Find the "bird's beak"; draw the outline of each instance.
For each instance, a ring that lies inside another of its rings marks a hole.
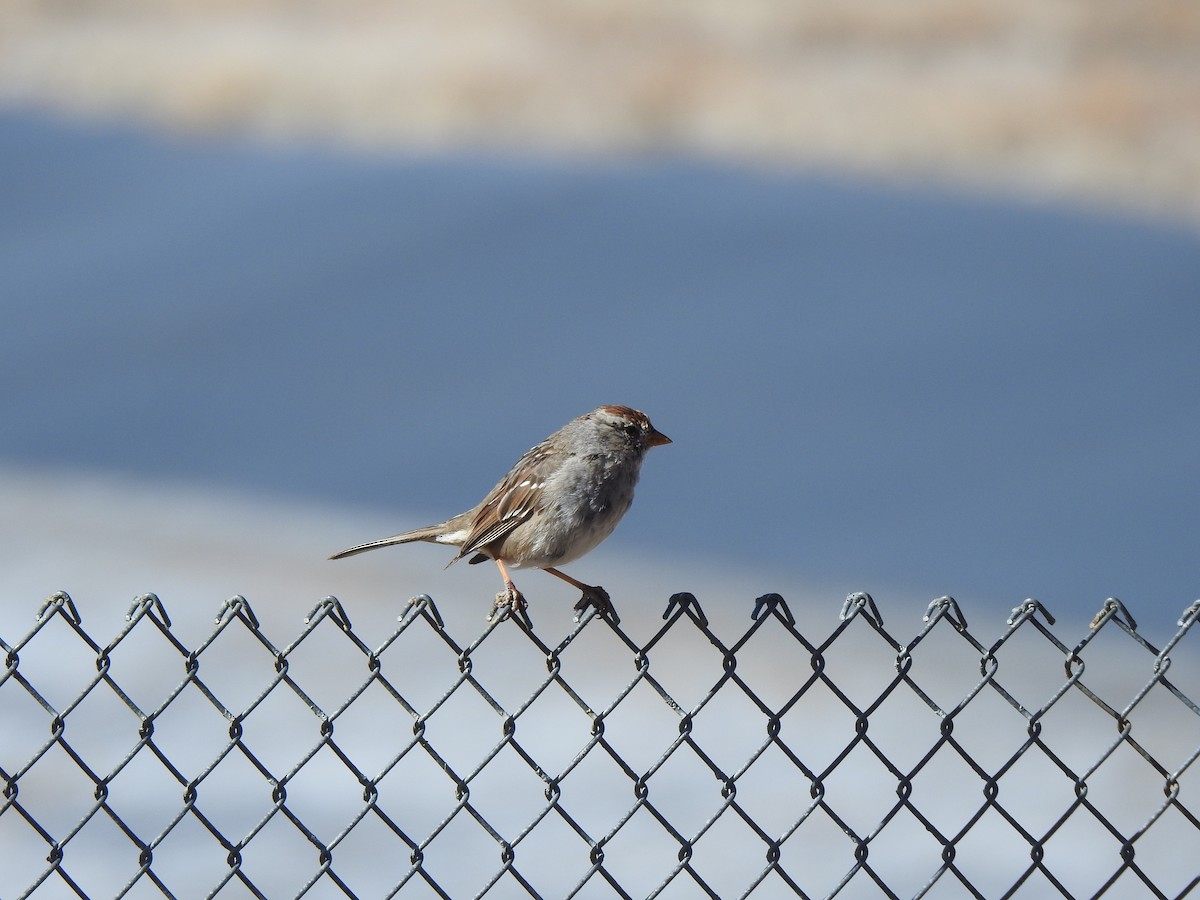
[[[647,438],[646,442],[648,446],[658,446],[672,443],[671,439],[657,430],[652,429],[651,433]]]

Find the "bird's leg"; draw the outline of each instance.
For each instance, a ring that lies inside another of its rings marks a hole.
[[[532,623],[527,611],[527,602],[510,577],[504,564],[500,559],[495,559],[505,585],[505,590],[497,593],[493,607],[487,618],[489,621],[502,611],[506,610],[519,619],[527,628],[532,628]]]
[[[581,582],[552,567],[548,567],[543,570],[561,579],[581,590],[582,594],[580,601],[575,604],[574,608],[577,612],[576,621],[578,621],[588,607],[594,607],[601,616],[609,618],[614,625],[619,624],[620,620],[610,599],[609,595],[602,587],[588,585]]]

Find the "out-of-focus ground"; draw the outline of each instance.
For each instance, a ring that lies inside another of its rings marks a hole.
[[[591,154],[678,153],[786,167],[813,167],[1054,199],[1200,223],[1200,4],[1175,0],[883,0],[809,0],[803,3],[592,0],[563,4],[534,0],[446,0],[400,3],[366,0],[8,0],[0,6],[0,104],[38,106],[102,117],[133,117],[185,128],[343,141],[368,147]]]

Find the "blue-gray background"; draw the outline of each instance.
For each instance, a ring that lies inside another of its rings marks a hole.
[[[468,157],[402,158],[202,140],[8,114],[0,118],[1,461],[119,471],[439,518],[471,505],[524,449],[571,417],[604,402],[642,407],[676,443],[650,456],[636,506],[612,543],[648,557],[765,568],[772,578],[755,592],[804,584],[923,600],[951,592],[969,609],[1006,609],[1033,595],[1055,610],[1093,611],[1111,594],[1164,625],[1197,596],[1200,239],[1184,229],[1011,202],[661,159],[604,165]]]

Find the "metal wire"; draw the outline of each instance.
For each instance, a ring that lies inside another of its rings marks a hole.
[[[69,595],[48,597],[26,635],[7,643],[0,678],[0,897],[137,895],[214,896],[557,897],[833,897],[1188,896],[1200,883],[1200,821],[1192,794],[1200,731],[1195,659],[1183,653],[1200,605],[1189,606],[1161,651],[1146,639],[1123,604],[1111,598],[1074,642],[1055,636],[1055,618],[1035,599],[1020,604],[991,641],[975,636],[953,597],[933,600],[914,638],[898,640],[868,594],[850,594],[831,633],[819,641],[806,636],[781,595],[759,597],[743,633],[721,637],[691,593],[672,595],[657,631],[640,643],[614,619],[588,611],[558,642],[548,642],[529,623],[501,613],[469,642],[458,641],[426,594],[411,600],[391,635],[376,648],[363,642],[337,598],[317,603],[290,644],[274,644],[244,597],[225,602],[208,636],[195,648],[179,641],[163,603],[153,594],[137,598],[115,637],[103,644],[87,630]]]

